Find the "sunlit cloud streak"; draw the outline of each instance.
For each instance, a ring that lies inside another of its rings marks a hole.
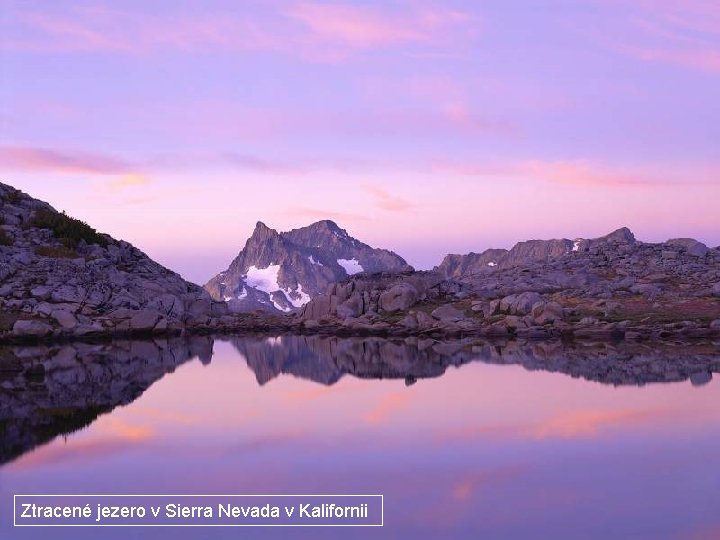
[[[374,198],[376,206],[383,210],[394,212],[405,212],[411,210],[414,206],[412,203],[401,197],[392,194],[382,187],[372,184],[365,184],[364,189]]]
[[[476,33],[478,22],[466,14],[445,8],[376,7],[351,4],[333,4],[306,2],[292,2],[285,5],[267,5],[250,13],[244,10],[234,10],[228,13],[194,12],[180,8],[162,15],[117,8],[76,6],[62,12],[55,10],[41,11],[15,8],[14,15],[24,26],[16,31],[9,27],[1,46],[6,50],[46,53],[82,52],[138,55],[171,50],[202,53],[223,51],[270,52],[286,54],[312,61],[340,61],[355,51],[413,44],[446,46],[458,39],[468,39]]]

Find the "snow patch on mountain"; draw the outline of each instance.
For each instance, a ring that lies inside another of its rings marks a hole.
[[[278,282],[278,277],[280,269],[280,265],[269,265],[268,267],[260,269],[253,265],[249,267],[246,276],[246,282],[247,286],[265,292],[269,294],[280,289]]]
[[[290,303],[296,308],[302,307],[309,302],[311,298],[303,289],[301,284],[298,284],[298,289],[293,293],[298,297],[293,299],[292,292],[289,288],[284,290],[285,295]]]
[[[364,268],[360,264],[358,260],[353,258],[354,259],[337,259],[338,264],[345,270],[348,275],[352,275],[363,272]]]

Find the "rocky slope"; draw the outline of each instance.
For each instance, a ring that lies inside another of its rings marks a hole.
[[[483,274],[490,273],[516,266],[528,265],[541,262],[548,262],[573,252],[586,251],[593,247],[609,243],[635,243],[635,238],[632,232],[627,228],[621,228],[603,237],[589,240],[580,238],[574,239],[530,240],[517,243],[512,249],[489,249],[481,253],[471,253],[464,255],[449,254],[434,270],[447,278],[457,279],[470,277],[476,274]]]
[[[227,312],[226,304],[214,302],[202,288],[184,280],[177,274],[161,266],[131,244],[97,232],[86,224],[58,212],[47,203],[34,199],[10,186],[0,183],[0,338],[54,338],[102,335],[113,333],[144,333],[177,331],[197,325],[204,325]]]
[[[480,256],[448,259],[434,272],[354,277],[334,287],[305,306],[300,318],[305,328],[332,331],[370,332],[402,335],[411,334],[436,335],[461,334],[509,337],[546,338],[556,336],[581,339],[655,339],[675,337],[694,338],[720,335],[720,248],[711,249],[694,239],[674,239],[658,244],[638,242],[629,230],[621,229],[601,238],[588,240],[559,240],[522,242],[496,260],[497,266],[488,266]]]
[[[242,250],[226,270],[209,281],[204,287],[216,301],[225,300],[233,312],[261,310],[278,313],[288,313],[299,309],[313,298],[326,291],[330,284],[359,273],[374,273],[384,271],[404,271],[412,269],[401,257],[390,251],[372,248],[352,237],[332,221],[326,220],[286,232],[278,232],[259,222]]]

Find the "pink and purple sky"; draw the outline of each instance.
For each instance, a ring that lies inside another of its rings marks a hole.
[[[329,217],[370,245],[394,249],[419,269],[433,267],[448,252],[480,251],[530,238],[599,236],[621,226],[630,226],[641,240],[656,241],[691,235],[715,247],[720,241],[720,4],[715,0],[549,0],[302,2],[298,1],[0,1],[0,179],[119,238],[127,239],[187,278],[202,283],[229,264],[259,219],[280,231]]]

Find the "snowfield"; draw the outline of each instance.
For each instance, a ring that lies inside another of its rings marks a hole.
[[[363,272],[364,268],[360,264],[358,260],[354,259],[338,259],[337,261],[340,266],[345,270],[348,275],[352,275]]]

